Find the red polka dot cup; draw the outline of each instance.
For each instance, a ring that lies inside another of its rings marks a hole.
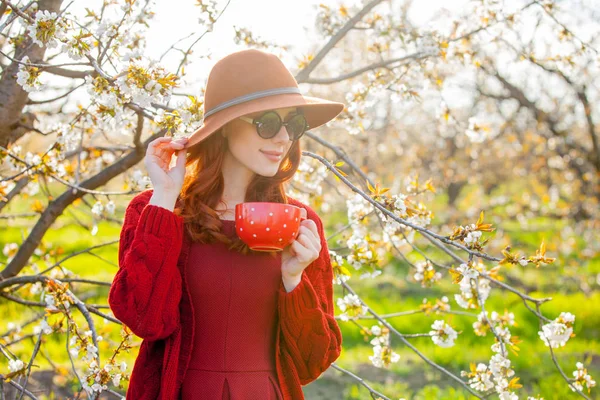
[[[290,204],[286,204],[271,202],[246,202],[237,204],[235,208],[235,225],[236,233],[253,251],[280,251],[293,242],[297,238],[301,221],[306,218],[306,211],[302,208]]]

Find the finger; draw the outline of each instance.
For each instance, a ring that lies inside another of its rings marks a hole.
[[[299,240],[299,238],[306,238],[301,241],[305,246],[314,250],[318,255],[320,252],[320,246],[321,248],[320,240],[318,234],[315,235],[310,229],[305,226],[301,226],[299,229],[299,234],[296,240]]]
[[[307,217],[307,212],[305,208],[301,208],[301,213],[300,211],[301,217],[301,219],[306,219]]]
[[[166,157],[164,152],[160,151],[149,153],[147,157],[156,164],[161,166],[161,168],[164,168],[164,164],[168,164],[170,157],[168,158]]]
[[[316,236],[315,234],[311,229],[304,225],[299,228],[300,235],[301,234],[302,234],[307,237],[309,237],[312,242],[317,242],[319,237],[318,234]]]
[[[163,151],[159,153],[159,157],[161,158],[163,162],[165,162],[167,166],[170,164],[172,155],[174,153],[171,151]]]
[[[160,157],[154,154],[149,154],[146,158],[147,162],[151,164],[154,164],[158,166],[162,169],[165,169],[165,161]]]
[[[184,145],[180,143],[176,142],[169,142],[171,143],[166,143],[162,144],[157,148],[159,152],[164,153],[162,154],[167,154],[169,159],[176,152],[184,148]]]
[[[167,153],[170,157],[174,151],[184,148],[185,141],[186,140],[182,141],[178,139],[173,141],[171,137],[161,137],[150,143],[147,150],[147,154],[154,154],[164,159],[163,153]]]
[[[177,158],[175,166],[175,168],[182,170],[185,170],[185,166],[186,160],[187,150],[183,149],[177,152]]]
[[[295,240],[299,242],[306,248],[309,249],[318,254],[316,241],[313,235],[311,234],[307,234],[303,233],[298,236],[299,237]]]
[[[153,146],[149,146],[148,149],[148,153],[156,156],[162,158],[163,153],[164,153],[166,148],[164,144],[169,144],[164,141],[162,143],[158,143]]]
[[[160,137],[150,142],[147,148],[147,152],[154,152],[154,151],[157,147],[163,143],[169,142],[173,139],[170,137]]]
[[[168,165],[170,164],[171,158],[172,156],[177,150],[172,147],[172,143],[166,143],[165,145],[160,147],[155,150],[155,154],[159,157]]]
[[[307,228],[318,238],[320,238],[319,231],[317,227],[316,222],[310,219],[305,220],[301,221],[301,226],[303,226]]]
[[[299,242],[298,241],[294,241],[291,246],[296,253],[297,257],[300,261],[304,261],[309,259],[310,255],[308,249]]]

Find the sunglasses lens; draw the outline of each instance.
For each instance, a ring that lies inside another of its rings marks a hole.
[[[276,135],[279,131],[281,127],[282,122],[278,114],[274,112],[270,112],[263,115],[259,120],[260,124],[258,128],[258,132],[261,137],[266,138],[270,138]]]
[[[303,115],[299,114],[292,117],[287,123],[287,128],[294,138],[294,140],[298,139],[304,132],[306,127],[306,120]]]

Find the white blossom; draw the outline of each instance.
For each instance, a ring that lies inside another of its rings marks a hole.
[[[358,296],[353,294],[348,294],[342,298],[337,298],[337,304],[340,309],[344,312],[340,315],[340,319],[344,321],[348,321],[349,319],[353,319],[360,315],[364,315],[368,311],[368,307],[364,306],[361,302]]]
[[[18,359],[14,359],[16,360],[9,360],[8,366],[10,372],[15,372],[20,370],[24,368],[25,365],[24,362]]]
[[[43,334],[49,334],[53,332],[52,328],[48,323],[46,319],[42,319],[42,320],[39,325],[35,326],[33,332],[36,335],[43,331]]]
[[[17,73],[17,82],[25,91],[30,92],[34,92],[42,90],[42,84],[38,77],[42,72],[34,67],[23,64],[24,63],[30,63],[29,57],[26,54],[21,60],[22,64],[19,64],[19,69]]]
[[[595,386],[596,386],[596,382],[592,378],[587,372],[587,370],[581,362],[577,362],[576,365],[577,369],[573,372],[574,380],[576,380],[572,383],[575,387],[574,388],[570,386],[571,390],[574,391],[576,387],[579,391],[584,391],[584,386],[588,386],[588,390]]]
[[[431,327],[432,329],[429,333],[431,336],[433,342],[437,345],[441,347],[451,347],[454,345],[454,341],[458,335],[456,331],[448,324],[443,320],[436,320]]]
[[[111,200],[106,204],[105,209],[109,215],[114,215],[116,206],[114,202]]]
[[[554,349],[555,348],[564,346],[571,336],[573,332],[572,324],[573,324],[575,318],[573,314],[566,312],[562,312],[558,318],[553,321],[542,326],[542,331],[538,331],[538,334],[547,347],[551,345]]]
[[[66,26],[65,22],[61,20],[56,12],[51,12],[48,10],[38,10],[35,16],[35,19],[32,24],[28,25],[28,34],[37,45],[41,47],[53,48],[58,46],[58,40],[64,39],[66,32]]]
[[[93,206],[91,211],[92,213],[93,214],[97,216],[101,216],[104,209],[104,207],[102,203],[98,200]]]
[[[386,367],[390,363],[394,363],[399,362],[400,356],[388,347],[386,346],[376,345],[373,347],[374,355],[368,357],[374,366],[381,368]],[[385,361],[389,358],[389,361]]]

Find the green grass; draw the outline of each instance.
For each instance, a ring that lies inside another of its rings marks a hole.
[[[600,380],[600,293],[594,291],[588,296],[562,280],[575,274],[583,274],[593,279],[600,271],[600,259],[580,260],[575,255],[559,256],[555,265],[536,268],[532,266],[501,269],[543,291],[527,294],[535,298],[552,297],[540,310],[549,318],[555,318],[562,310],[575,314],[575,335],[564,348],[555,349],[556,358],[569,378],[577,361],[583,361],[594,379]],[[353,323],[339,321],[344,340],[343,352],[335,364],[354,372],[365,371],[369,385],[394,399],[472,399],[468,392],[431,367],[396,338],[392,336],[393,349],[401,356],[401,360],[383,371],[371,366],[367,356],[372,355],[372,347]],[[523,341],[519,356],[509,355],[513,366],[524,387],[518,393],[520,398],[540,394],[546,399],[576,398],[553,365],[548,349],[539,338],[537,319],[516,295],[494,288],[486,304],[486,310],[502,312],[506,309],[514,313],[518,326],[512,327],[511,332]],[[419,314],[388,319],[400,333],[426,333],[435,319],[445,319],[461,332],[454,348],[435,347],[430,338],[415,338],[409,339],[424,355],[460,377],[460,370],[467,370],[472,362],[489,362],[493,336],[477,337],[471,328],[475,318],[458,315],[427,315]],[[388,313],[418,309],[424,297],[432,300],[447,295],[453,310],[463,310],[455,303],[453,294],[459,289],[446,278],[435,288],[423,288],[404,279],[413,272],[405,263],[395,260],[385,266],[384,274],[373,280],[358,280],[359,272],[351,269],[355,276],[348,282],[377,313]],[[34,255],[33,260],[41,270],[66,255],[118,238],[121,227],[119,223],[101,221],[97,235],[93,236],[75,222],[68,212],[60,217],[53,228],[45,234],[43,243],[49,247],[61,249],[62,255],[49,257],[43,260]],[[83,277],[111,281],[117,270],[117,243],[68,259],[62,266]],[[533,254],[544,237],[549,245],[548,254],[553,257],[557,254],[550,244],[550,239],[556,236],[562,226],[538,218],[535,229],[522,233],[517,222],[502,222],[502,227],[514,248],[525,254]],[[41,354],[36,359],[36,369],[50,369],[50,362],[71,369],[65,349],[65,334],[46,335]],[[23,321],[41,310],[20,305],[0,299],[1,320],[0,332],[4,332],[9,322]],[[119,342],[119,327],[94,315],[97,330],[105,339],[101,344],[101,355],[105,361]],[[22,219],[3,226],[0,246],[12,242],[20,242],[30,229],[29,220]],[[108,288],[73,283],[73,292],[86,297],[85,302],[105,304]],[[336,371],[333,375],[343,381],[343,399],[368,399],[367,390]],[[337,212],[327,216],[327,233],[331,234],[346,222],[345,212]],[[34,341],[27,340],[10,348],[13,353],[25,361],[31,353]],[[447,260],[447,256],[434,246],[421,241],[421,249],[434,260]],[[28,211],[30,199],[11,205],[10,213]],[[443,196],[437,196],[433,204],[438,219],[444,209]],[[122,355],[120,359],[126,361],[130,371],[136,355],[135,349],[131,353]],[[86,224],[91,224],[90,217],[79,209],[73,213]],[[4,357],[0,359],[0,372],[7,372],[7,361]],[[117,207],[119,219],[127,202],[125,198]],[[320,379],[308,386],[328,385],[328,379]],[[406,255],[412,261],[422,259],[418,253],[413,252]],[[16,294],[32,299],[26,287]],[[374,320],[358,320],[368,328],[374,324]],[[343,295],[341,287],[335,286],[335,298]],[[75,311],[76,320],[83,326],[83,318]],[[52,316],[50,322],[59,322],[60,316]],[[31,325],[22,332],[31,332]],[[79,372],[84,366],[78,362]]]

